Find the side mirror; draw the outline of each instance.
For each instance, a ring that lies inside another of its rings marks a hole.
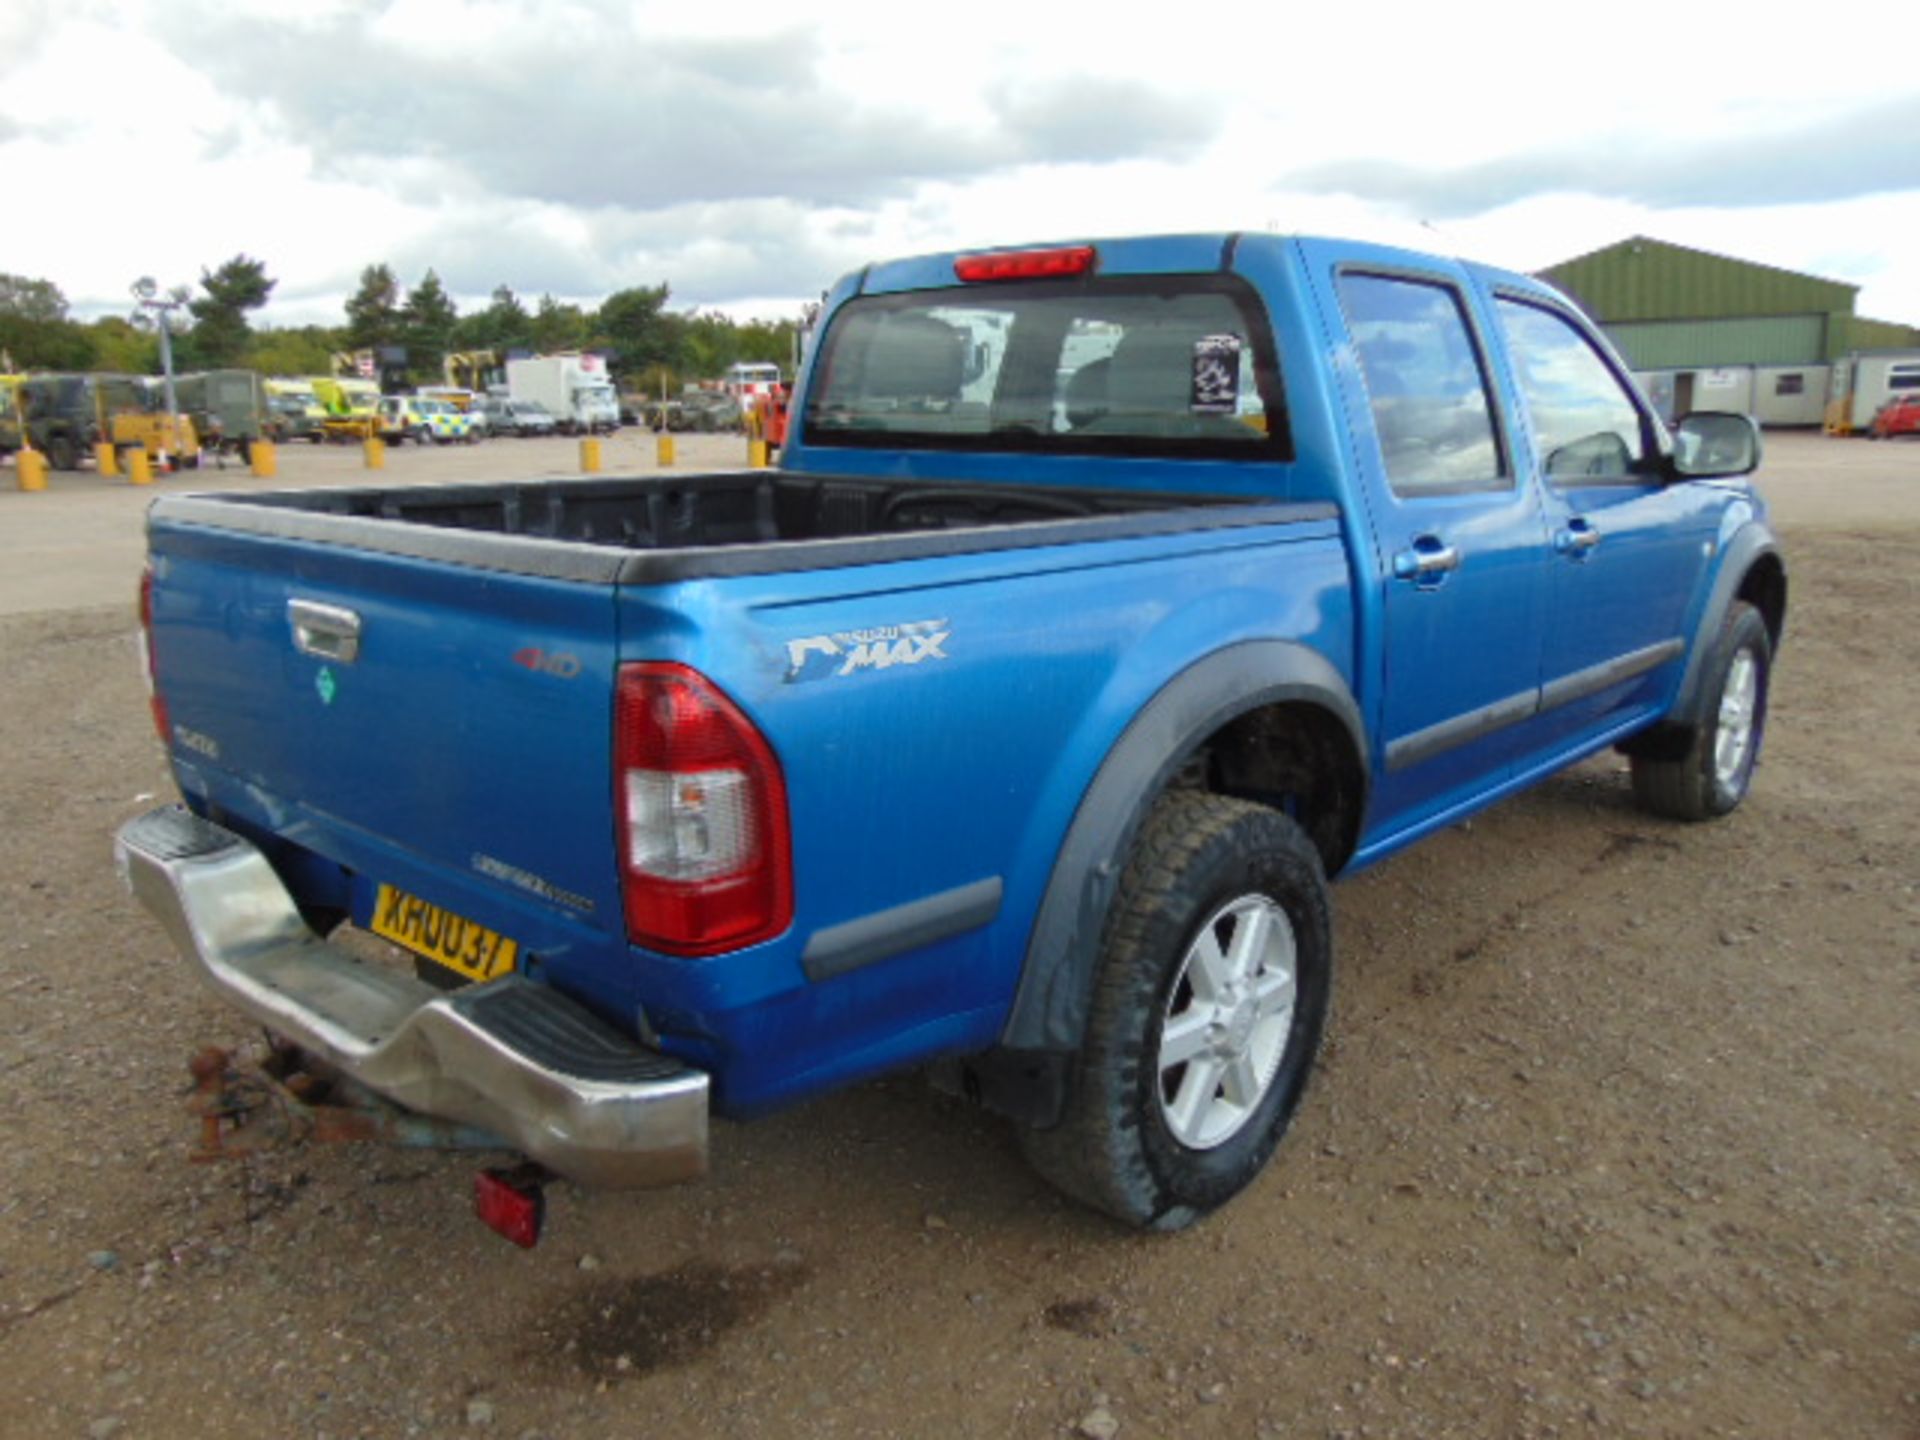
[[[1763,447],[1759,426],[1750,416],[1723,412],[1697,412],[1682,418],[1675,432],[1675,447],[1671,460],[1671,472],[1676,479],[1725,478],[1750,474],[1761,462]]]

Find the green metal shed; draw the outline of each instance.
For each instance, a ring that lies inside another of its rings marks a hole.
[[[1855,316],[1857,285],[1636,236],[1541,270],[1539,276],[1565,291],[1604,328],[1632,369],[1642,375],[1667,374],[1681,399],[1698,383],[1738,370],[1751,372],[1833,365],[1861,351],[1920,345],[1920,329]],[[1794,412],[1768,415],[1776,423],[1803,423],[1814,406],[1803,376],[1798,389],[1780,400]],[[1756,397],[1747,403],[1764,410]]]
[[[1568,292],[1601,324],[1661,321],[1819,315],[1852,312],[1858,286],[1636,236],[1542,270],[1540,276]]]

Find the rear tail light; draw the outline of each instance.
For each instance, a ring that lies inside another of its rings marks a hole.
[[[711,955],[757,943],[785,931],[792,917],[791,857],[786,798],[780,766],[765,740],[737,706],[698,672],[679,664],[645,663],[622,667],[617,685],[615,739],[616,812],[620,818],[625,911],[629,940],[640,946],[688,956]]]
[[[156,576],[150,561],[143,571],[139,589],[140,644],[143,672],[148,692],[153,721],[163,743],[170,743],[170,726],[166,703],[158,689],[153,633],[153,590]]]

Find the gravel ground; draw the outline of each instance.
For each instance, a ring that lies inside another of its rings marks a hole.
[[[278,1152],[241,1166],[189,1165],[184,1059],[201,1044],[242,1042],[247,1028],[198,988],[112,875],[111,829],[172,791],[141,695],[129,607],[143,495],[94,476],[58,477],[45,495],[0,490],[0,915],[0,1096],[12,1142],[0,1211],[0,1433],[23,1436],[794,1435],[1920,1437],[1920,848],[1911,817],[1920,748],[1920,447],[1782,437],[1763,475],[1788,545],[1795,590],[1765,763],[1748,806],[1723,824],[1687,828],[1639,816],[1615,758],[1600,758],[1336,888],[1342,963],[1329,1053],[1290,1139],[1256,1188],[1192,1233],[1138,1238],[1063,1203],[1026,1172],[1001,1126],[903,1076],[715,1135],[715,1174],[702,1185],[635,1197],[552,1189],[546,1243],[513,1251],[469,1217],[470,1157],[339,1146]],[[391,479],[568,471],[571,446],[500,441],[474,451],[396,454]],[[361,480],[350,452],[285,453],[283,484]],[[734,463],[737,441],[682,446],[686,463]],[[609,470],[647,463],[640,441],[620,440]]]

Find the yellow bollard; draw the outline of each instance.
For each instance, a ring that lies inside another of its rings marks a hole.
[[[153,481],[151,460],[145,448],[141,446],[130,450],[127,458],[129,482],[138,486],[150,485]]]
[[[120,474],[115,448],[111,442],[102,441],[96,443],[94,447],[96,466],[96,471],[99,475],[109,477]]]
[[[594,437],[581,438],[579,448],[581,472],[589,474],[600,472],[602,466],[601,443],[599,439]]]
[[[372,470],[384,469],[385,463],[385,443],[379,437],[370,435],[364,440],[363,453],[365,468]]]
[[[260,478],[272,478],[277,476],[277,451],[272,442],[262,439],[251,442],[250,450],[251,475]]]
[[[22,491],[44,491],[47,486],[47,458],[39,452],[29,449],[23,449],[17,455],[17,486]]]
[[[664,431],[657,436],[657,464],[662,467],[672,467],[675,462],[675,443],[673,435]]]
[[[748,463],[750,468],[768,468],[770,461],[768,443],[762,439],[750,439],[748,445]]]

